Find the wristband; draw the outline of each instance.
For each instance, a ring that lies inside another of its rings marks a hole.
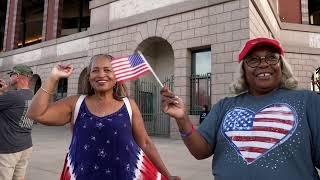
[[[54,94],[47,91],[49,90],[44,89],[41,85],[40,89],[44,91],[46,93],[50,95],[52,95]]]
[[[192,135],[192,134],[195,130],[194,126],[192,123],[192,128],[191,132],[185,133],[180,132],[180,136],[183,137],[187,137],[191,135]]]

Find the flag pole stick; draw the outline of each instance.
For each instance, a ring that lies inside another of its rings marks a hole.
[[[153,75],[160,85],[162,89],[164,87],[157,75],[155,73],[150,65],[143,55],[139,50],[138,52],[149,67],[151,72],[152,72]]]

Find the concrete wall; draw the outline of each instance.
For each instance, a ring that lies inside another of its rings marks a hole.
[[[310,89],[311,77],[315,69],[319,67],[320,49],[320,27],[301,24],[297,24],[287,23],[281,22],[279,17],[277,15],[277,4],[273,4],[278,1],[266,0],[251,0],[249,7],[250,7],[250,38],[259,37],[272,37],[277,39],[281,42],[284,47],[285,51],[285,57],[292,66],[295,75],[299,81],[299,88],[306,89]]]
[[[260,37],[264,37],[275,38],[279,39],[280,35],[280,27],[275,16],[276,15],[273,11],[272,8],[269,3],[268,0],[251,0],[250,3],[249,7],[250,11],[249,13],[250,25],[249,30],[250,28],[250,38]]]
[[[69,80],[68,95],[77,93],[80,74],[88,63],[91,56],[101,53],[107,53],[116,57],[129,55],[143,46],[142,51],[147,50],[151,65],[152,63],[161,79],[164,75],[173,73],[175,77],[175,93],[183,99],[189,108],[190,102],[190,82],[189,77],[191,73],[191,51],[211,47],[212,77],[211,101],[213,104],[223,97],[231,95],[229,91],[229,85],[233,80],[237,63],[239,51],[247,39],[261,36],[266,37],[273,37],[279,39],[286,49],[286,57],[293,67],[294,73],[299,79],[301,88],[309,89],[311,74],[320,64],[320,27],[282,23],[277,15],[275,1],[271,0],[191,0],[161,1],[160,5],[152,1],[148,1],[148,6],[152,11],[145,9],[140,11],[139,7],[142,0],[134,1],[136,5],[133,14],[126,14],[116,13],[111,17],[110,12],[117,7],[125,11],[130,0],[96,0],[90,2],[91,12],[91,26],[88,31],[57,39],[48,41],[35,45],[0,54],[0,76],[6,77],[5,73],[14,65],[18,63],[27,63],[42,80],[46,79],[54,64],[60,61],[72,64],[75,68],[75,72]],[[152,39],[159,39],[166,44],[165,48],[155,46],[159,42],[143,44]],[[175,121],[171,120],[171,136],[177,136],[177,128]],[[198,116],[191,116],[192,121],[197,124]],[[154,51],[146,49],[148,45],[153,46]],[[130,91],[133,84],[127,83]],[[169,50],[174,56],[168,54]]]
[[[237,64],[237,58],[241,45],[249,38],[248,19],[249,15],[248,10],[249,3],[245,0],[237,0],[235,1],[228,1],[207,7],[205,6],[196,10],[192,10],[179,14],[156,18],[145,22],[140,22],[135,18],[142,17],[138,15],[131,17],[127,21],[131,18],[140,23],[109,31],[90,36],[89,56],[100,53],[108,53],[114,56],[122,56],[133,53],[136,48],[145,40],[156,37],[166,40],[172,47],[174,54],[174,63],[171,68],[174,68],[175,82],[175,91],[186,103],[189,108],[190,101],[190,83],[189,77],[191,73],[191,50],[206,47],[211,47],[212,53],[212,102],[214,103],[223,97],[229,95],[229,84],[232,82],[234,74],[234,68]],[[172,132],[177,133],[177,128],[175,122],[171,123]],[[143,14],[144,17],[152,17],[152,12]],[[101,25],[94,25],[91,29],[97,28],[101,28]],[[194,118],[195,122],[199,118]],[[101,6],[102,10],[106,7]]]
[[[6,79],[10,78],[6,74],[15,64],[26,64],[31,67],[35,74],[38,74],[42,81],[44,81],[50,73],[54,65],[59,62],[68,63],[72,64],[74,68],[74,72],[72,76],[68,81],[68,95],[72,95],[77,93],[78,83],[78,79],[81,72],[88,63],[88,57],[87,57],[89,45],[89,38],[87,32],[81,32],[83,33],[73,34],[73,35],[49,41],[24,48],[18,49],[0,54],[0,77]]]
[[[141,0],[120,0],[114,2],[110,4],[109,19],[110,22],[113,21],[124,18],[139,14],[159,8],[182,2],[188,0],[160,0],[162,1],[156,0],[147,0],[149,1]]]

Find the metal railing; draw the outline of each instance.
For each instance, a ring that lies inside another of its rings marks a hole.
[[[137,103],[143,118],[145,127],[149,135],[166,137],[170,136],[170,117],[162,112],[161,105],[161,97],[160,92],[161,88],[158,84],[154,82],[150,82],[139,79],[135,81],[135,99]],[[163,84],[167,86],[172,90],[173,90],[174,77],[172,76],[164,79]]]
[[[204,105],[208,105],[210,108],[211,104],[211,73],[206,73],[208,74],[203,74],[195,75],[197,74],[192,74],[190,78],[190,115],[199,115],[201,111],[201,107]]]

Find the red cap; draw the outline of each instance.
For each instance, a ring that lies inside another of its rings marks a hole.
[[[264,45],[268,45],[273,47],[278,50],[280,51],[278,52],[282,55],[284,54],[284,50],[279,42],[280,41],[274,40],[276,39],[262,38],[254,38],[256,39],[252,39],[246,42],[245,46],[244,46],[239,55],[239,59],[238,62],[241,62],[248,53],[254,48],[258,46]]]

